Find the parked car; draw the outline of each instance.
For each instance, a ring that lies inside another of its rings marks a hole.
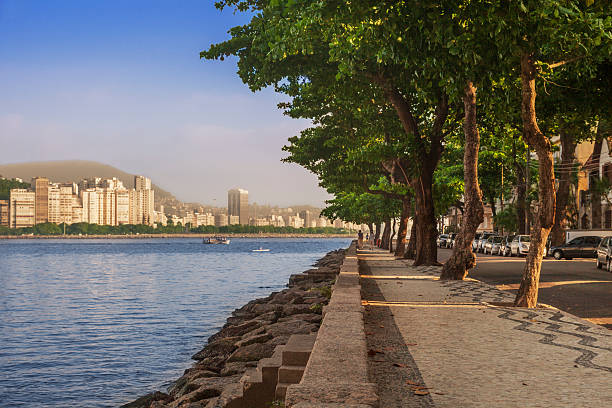
[[[472,248],[473,252],[477,252],[478,244],[479,241],[482,234],[480,233],[476,233],[473,241],[472,242]]]
[[[612,237],[608,236],[603,238],[597,248],[596,253],[596,266],[599,270],[603,267],[607,269],[608,267],[608,263],[610,259],[610,248],[612,245]]]
[[[486,254],[488,253],[492,255],[496,254],[500,254],[500,248],[503,238],[502,236],[493,235],[488,238],[486,243],[485,244],[484,253]]]
[[[515,235],[507,235],[503,237],[502,242],[500,246],[500,255],[503,256],[510,256],[511,243]]]
[[[550,248],[549,253],[557,260],[564,258],[569,260],[575,257],[588,258],[597,258],[597,248],[602,238],[598,236],[582,236],[573,239],[567,243],[563,245]]]
[[[490,236],[495,235],[494,233],[490,232],[483,232],[478,242],[477,252],[484,252],[484,246],[487,240]]]
[[[455,243],[455,240],[457,235],[456,233],[453,233],[449,234],[449,237],[446,242],[446,248],[453,248]]]
[[[517,255],[515,256],[525,255],[528,253],[530,245],[530,235],[516,235],[511,242],[510,249],[510,256]]]
[[[605,264],[605,270],[608,272],[612,273],[612,237],[609,237],[608,247],[607,252],[607,261]]]
[[[441,247],[446,247],[446,242],[449,237],[449,235],[447,234],[441,234],[438,236],[437,243],[438,247],[443,248]]]

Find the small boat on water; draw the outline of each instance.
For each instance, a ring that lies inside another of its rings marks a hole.
[[[215,236],[213,237],[207,237],[203,238],[203,244],[230,244],[230,239],[220,236]]]
[[[250,251],[255,252],[268,252],[271,250],[269,249],[265,249],[261,247],[258,249],[254,249]]]

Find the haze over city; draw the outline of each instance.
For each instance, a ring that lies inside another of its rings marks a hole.
[[[167,1],[110,1],[91,3],[68,1],[59,3],[9,0],[0,2],[0,122],[0,164],[56,160],[93,160],[111,165],[127,172],[147,175],[158,185],[185,201],[224,206],[228,188],[240,186],[249,190],[251,202],[284,206],[302,204],[321,206],[329,195],[317,185],[317,179],[301,167],[281,162],[283,145],[306,126],[307,122],[287,118],[275,107],[281,98],[268,89],[254,94],[237,78],[235,60],[220,62],[200,61],[198,52],[226,38],[229,27],[248,22],[245,16],[216,10],[212,2],[192,1],[171,2]]]

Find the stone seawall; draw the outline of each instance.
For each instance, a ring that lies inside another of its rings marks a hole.
[[[165,392],[155,391],[121,407],[124,408],[173,408],[182,407],[197,408],[268,407],[276,399],[274,387],[271,392],[260,392],[256,399],[247,402],[245,381],[251,381],[247,370],[252,370],[271,358],[280,358],[282,349],[292,338],[296,343],[308,341],[308,335],[316,334],[321,324],[323,309],[327,306],[332,295],[332,287],[344,262],[346,250],[337,250],[329,253],[315,263],[315,268],[291,276],[288,289],[272,293],[267,297],[254,300],[234,311],[220,331],[210,337],[206,346],[191,357],[197,362]],[[278,382],[278,366],[274,385]],[[303,335],[304,339],[299,339],[294,335]]]

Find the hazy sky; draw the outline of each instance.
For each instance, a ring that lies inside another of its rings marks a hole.
[[[278,205],[309,204],[321,206],[328,195],[318,185],[315,177],[299,166],[281,163],[283,145],[309,123],[284,117],[276,107],[281,98],[270,90],[252,94],[237,76],[235,60],[207,61],[199,59],[199,52],[213,43],[226,39],[229,27],[248,22],[246,16],[233,14],[231,10],[220,12],[208,0],[100,0],[94,1],[0,0],[0,163],[76,159],[100,161],[132,173],[145,175],[180,199],[224,206],[229,188],[240,187],[249,190],[251,202]]]

